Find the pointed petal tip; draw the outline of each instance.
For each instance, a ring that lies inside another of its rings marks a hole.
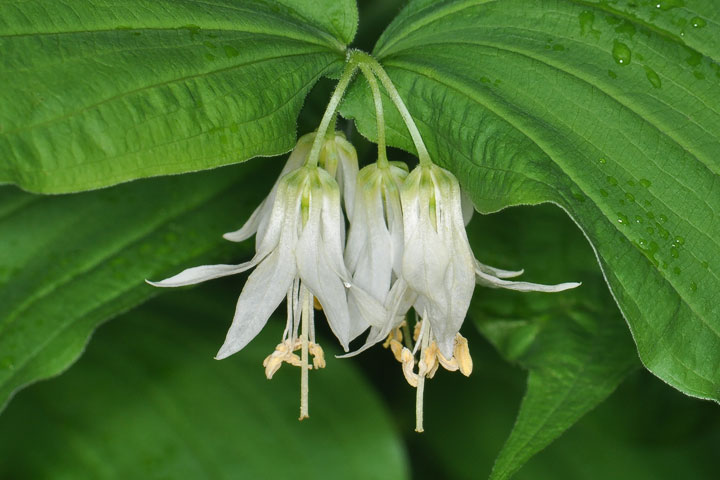
[[[145,282],[150,285],[156,287],[167,287],[170,285],[163,284],[163,281],[160,281],[156,282],[146,279],[145,278]]]
[[[218,360],[222,360],[232,355],[237,352],[237,351],[227,347],[226,345],[223,345],[213,359]]]

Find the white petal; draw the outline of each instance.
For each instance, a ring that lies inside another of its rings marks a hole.
[[[157,282],[146,280],[148,284],[158,287],[177,287],[191,285],[217,278],[243,272],[255,266],[259,262],[255,258],[247,262],[237,265],[227,265],[223,264],[215,265],[208,265],[189,268],[176,275]]]
[[[511,271],[499,269],[482,263],[476,260],[475,261],[475,269],[483,272],[498,278],[513,278],[522,275],[525,271],[522,269],[518,271]]]
[[[290,251],[278,249],[266,258],[249,277],[240,295],[231,327],[228,332],[224,343],[217,354],[215,359],[223,359],[237,352],[246,346],[262,329],[270,316],[287,294],[292,285],[296,270]]]
[[[358,173],[358,161],[356,151],[352,144],[340,135],[336,135],[335,140],[339,156],[339,162],[337,176],[338,183],[344,199],[345,209],[349,220],[352,219],[354,212],[355,190]]]
[[[462,208],[463,222],[466,227],[471,220],[474,213],[475,209],[474,205],[469,195],[463,191],[462,194],[462,200],[461,198]]]
[[[345,288],[345,280],[341,279],[337,270],[338,265],[333,265],[329,258],[329,250],[336,249],[328,244],[321,234],[321,206],[314,204],[323,200],[316,195],[311,195],[309,215],[296,247],[296,259],[299,275],[303,284],[318,300],[322,306],[330,327],[333,332],[343,346],[347,350],[351,335],[351,323]]]
[[[417,296],[407,285],[401,278],[393,286],[388,297],[388,302],[383,309],[385,318],[381,324],[373,325],[371,328],[365,343],[357,350],[345,355],[337,357],[342,358],[354,356],[366,350],[375,344],[386,339],[390,332],[401,324],[404,319],[407,312],[414,302]]]
[[[264,199],[262,203],[258,206],[247,221],[239,230],[223,234],[223,238],[229,241],[236,242],[241,242],[249,238],[256,233],[261,220],[263,218],[268,215],[272,207],[271,196],[274,201],[275,193],[274,188],[270,195]]]
[[[256,246],[260,244],[270,221],[270,214],[273,209],[274,202],[281,179],[288,173],[301,167],[305,161],[311,147],[314,134],[307,134],[299,139],[297,144],[289,156],[287,161],[268,195],[253,213],[246,223],[239,230],[224,234],[223,237],[227,240],[235,242],[241,242],[249,238],[257,232]]]
[[[556,285],[545,285],[526,282],[510,281],[497,278],[477,269],[476,274],[476,282],[480,285],[492,288],[502,288],[524,292],[529,292],[533,291],[550,293],[562,291],[578,287],[582,284],[578,282],[569,282]]]

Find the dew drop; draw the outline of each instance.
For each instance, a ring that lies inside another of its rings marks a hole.
[[[644,220],[641,215],[637,215],[633,218],[635,218],[635,223],[640,224],[644,222]]]
[[[612,176],[608,176],[606,180],[610,185],[615,186],[619,183],[618,182],[616,178]]]
[[[670,255],[674,258],[678,258],[679,256],[679,250],[676,245],[672,245],[670,248]]]
[[[702,80],[705,79],[705,75],[702,72],[698,71],[694,71],[693,74],[698,80]]]
[[[647,212],[646,214],[647,218],[652,220],[653,218],[654,220],[655,216],[653,212]]]
[[[612,54],[615,62],[621,65],[626,66],[631,63],[631,51],[629,47],[625,44],[616,40],[613,47]]]
[[[607,191],[603,189],[598,190],[603,197],[608,197],[608,195],[609,195]]]
[[[208,53],[205,56],[206,59],[210,61],[212,61],[216,59],[215,55]]]
[[[650,235],[654,234],[654,230],[653,227],[647,227],[646,230]]]
[[[632,23],[628,21],[624,21],[624,22],[614,29],[618,33],[628,35],[631,39],[636,33],[636,28]]]
[[[229,58],[237,57],[239,55],[239,51],[235,48],[234,47],[229,45],[225,45],[223,48],[226,55]]]
[[[685,241],[684,237],[680,236],[676,236],[675,239],[675,243],[677,243],[678,245],[682,245],[686,242]]]
[[[663,223],[667,222],[668,219],[667,218],[664,214],[660,214],[658,218],[659,218],[660,222],[664,222]]]
[[[556,44],[551,48],[555,51],[564,51],[565,49],[566,48],[562,45],[560,44]]]
[[[612,70],[608,70],[608,76],[613,79],[615,79],[617,78],[617,74],[613,71]]]
[[[215,49],[216,47],[216,45],[209,41],[205,41],[204,43],[203,41],[203,45],[208,48]]]
[[[645,66],[644,68],[646,73],[646,77],[653,87],[658,89],[662,87],[662,83],[660,78],[659,76],[652,68]]]
[[[627,185],[631,186],[635,186],[636,184],[634,180],[628,180],[627,183]]]
[[[644,179],[644,178],[639,180],[640,185],[645,188],[649,188],[652,184],[648,179]]]
[[[691,19],[690,22],[693,28],[704,28],[707,24],[706,20],[702,19],[704,18],[698,17],[696,16]]]
[[[698,287],[697,286],[696,281],[695,283],[694,281],[690,283],[690,288],[692,292],[696,292]]]
[[[703,268],[708,269],[709,265],[710,264],[706,261],[703,261],[701,264]]]
[[[618,218],[617,219],[618,223],[625,225],[629,224],[629,220],[628,220],[627,216],[621,213],[619,213],[617,214]]]
[[[629,201],[627,202],[631,202],[631,203],[635,201],[635,196],[628,192],[625,194],[625,198]]]
[[[665,11],[675,8],[685,6],[684,0],[661,0],[656,4],[656,8]]]
[[[595,15],[590,11],[584,11],[578,16],[581,31],[581,35],[585,36],[589,33],[598,34],[601,32],[593,28],[593,26],[595,19]]]
[[[673,270],[674,273],[678,275],[681,273],[681,269],[678,267],[674,267]]]
[[[599,161],[600,164],[605,165],[607,162],[608,161],[604,158],[600,158]]]

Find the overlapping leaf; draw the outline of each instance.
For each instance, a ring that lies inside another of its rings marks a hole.
[[[263,375],[262,360],[272,350],[282,333],[281,322],[270,322],[268,329],[240,354],[221,362],[213,360],[231,315],[235,295],[216,295],[217,285],[198,294],[176,292],[131,313],[100,330],[84,358],[67,375],[24,391],[0,421],[0,475],[4,478],[191,478],[195,479],[276,478],[316,479],[321,478],[380,479],[407,479],[404,451],[381,403],[350,362],[333,359],[327,344],[328,368],[311,374],[311,419],[297,422],[299,381],[298,369],[283,367],[269,383]]]
[[[628,331],[605,286],[597,267],[593,268],[593,255],[583,236],[558,208],[546,205],[509,210],[499,214],[474,219],[469,228],[478,255],[489,263],[514,269],[524,267],[529,279],[550,283],[572,280],[584,282],[578,289],[554,295],[482,289],[478,290],[470,314],[482,332],[507,360],[517,363],[528,370],[527,388],[512,432],[495,463],[492,479],[507,479],[530,458],[548,445],[607,397],[639,363]]]
[[[611,1],[545,0],[535,2],[476,0],[435,2],[413,1],[386,30],[374,51],[402,93],[435,159],[456,173],[480,210],[488,213],[513,204],[557,203],[578,223],[592,244],[608,284],[629,325],[643,363],[659,377],[689,395],[720,401],[720,304],[716,299],[720,286],[720,180],[720,12],[712,0]],[[367,90],[358,84],[344,106],[345,115],[357,118],[362,132],[374,136],[373,108]],[[389,108],[390,143],[413,150],[396,112]]]
[[[0,1],[0,182],[13,183],[33,192],[56,193],[86,190],[144,177],[200,170],[242,161],[258,155],[274,155],[290,150],[295,140],[297,115],[311,86],[324,74],[332,73],[343,62],[345,46],[353,37],[357,26],[357,8],[352,0],[308,2],[297,0],[270,2],[259,0],[135,0],[121,4],[105,0],[33,0],[24,2]]]
[[[259,165],[248,165],[241,168],[179,177],[145,180],[100,191],[73,195],[46,197],[32,195],[8,188],[0,190],[0,376],[0,407],[4,405],[16,390],[29,383],[58,374],[66,368],[80,355],[91,333],[100,323],[140,303],[157,292],[143,282],[143,278],[158,278],[199,261],[225,259],[239,253],[237,248],[221,238],[223,232],[237,228],[260,200],[267,186],[260,182],[249,182],[241,189],[237,184],[258,169]]]

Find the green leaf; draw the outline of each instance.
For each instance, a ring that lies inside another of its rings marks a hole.
[[[221,234],[238,228],[259,202],[268,187],[267,182],[244,181],[246,187],[238,188],[238,182],[255,174],[260,165],[246,165],[241,168],[224,168],[214,172],[141,181],[95,192],[55,197],[36,196],[8,188],[0,190],[0,350],[0,407],[5,405],[14,392],[26,384],[61,373],[80,355],[91,333],[100,323],[146,300],[158,291],[143,283],[144,278],[162,278],[185,266],[228,258],[230,251],[247,253],[251,241],[241,248],[222,239]]]
[[[720,401],[720,304],[716,299],[720,286],[720,221],[716,218],[720,207],[720,94],[720,12],[712,0],[686,0],[682,2],[545,0],[459,1],[440,2],[418,1],[411,3],[386,30],[374,50],[412,112],[435,160],[455,172],[481,212],[490,212],[515,204],[557,203],[575,220],[593,246],[605,278],[633,334],[641,360],[648,369],[685,394]],[[359,81],[344,104],[344,115],[358,119],[360,131],[374,138],[373,106],[367,91]],[[395,110],[388,107],[389,143],[413,151],[406,131]]]
[[[353,38],[357,24],[356,4],[351,0],[302,1],[220,0],[209,2],[182,0],[133,0],[120,5],[102,0],[38,0],[23,2],[0,1],[0,85],[0,182],[14,183],[31,192],[59,193],[93,189],[143,177],[201,170],[243,161],[257,155],[275,155],[291,150],[295,140],[297,115],[310,88],[322,75],[331,74],[344,62],[345,44]]]
[[[514,291],[479,289],[470,313],[481,331],[496,347],[505,358],[529,370],[526,391],[512,433],[497,458],[491,478],[497,480],[510,478],[525,462],[553,441],[611,394],[620,383],[638,364],[634,346],[620,314],[605,287],[601,274],[593,264],[593,255],[582,235],[560,210],[550,205],[509,210],[498,214],[477,218],[468,226],[476,253],[483,262],[512,269],[525,268],[529,280],[547,283],[581,280],[583,284],[577,289],[552,295],[537,293],[522,294]]]
[[[191,478],[195,479],[266,478],[296,478],[407,479],[404,450],[380,400],[349,361],[332,358],[335,351],[326,344],[327,368],[310,374],[310,419],[298,423],[299,368],[284,366],[270,382],[263,375],[262,359],[272,351],[282,334],[280,319],[273,319],[263,333],[241,353],[220,362],[212,360],[231,317],[236,292],[226,295],[211,294],[218,289],[214,287],[167,295],[101,329],[83,359],[63,377],[26,390],[0,420],[0,476],[4,478]]]

